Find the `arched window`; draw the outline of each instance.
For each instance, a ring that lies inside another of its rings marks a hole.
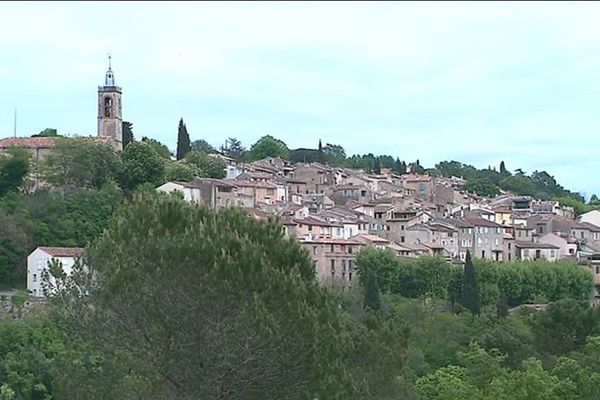
[[[113,114],[112,109],[113,104],[112,103],[112,98],[110,97],[105,97],[104,102],[104,113],[105,117],[112,117]]]

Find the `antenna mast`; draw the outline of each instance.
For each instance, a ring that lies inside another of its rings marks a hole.
[[[17,108],[15,107],[14,115],[14,119],[13,132],[15,139],[17,136],[16,137],[17,125]]]

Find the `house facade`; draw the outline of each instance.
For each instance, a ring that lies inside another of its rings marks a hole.
[[[44,288],[44,283],[42,277],[43,273],[52,261],[56,261],[61,263],[65,274],[70,275],[77,258],[82,257],[84,249],[76,247],[38,247],[27,257],[27,289],[32,297],[39,298],[47,297]],[[54,279],[51,276],[49,282],[50,286],[54,283]]]

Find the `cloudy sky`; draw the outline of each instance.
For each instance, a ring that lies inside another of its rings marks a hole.
[[[12,136],[14,109],[18,108],[17,134],[24,137],[52,126],[64,134],[96,134],[96,92],[107,68],[106,54],[111,51],[116,81],[123,89],[124,119],[133,122],[135,137],[150,136],[175,148],[178,121],[182,116],[193,140],[201,138],[217,146],[233,135],[249,146],[261,136],[269,133],[285,141],[289,147],[316,147],[318,142],[341,144],[349,154],[370,152],[394,155],[410,162],[418,158],[424,166],[451,159],[484,167],[505,161],[508,169],[547,170],[566,187],[588,194],[600,191],[600,159],[595,152],[600,146],[600,3],[423,2],[381,3],[338,2],[168,3],[149,2],[19,3],[1,2],[0,7],[0,136]]]

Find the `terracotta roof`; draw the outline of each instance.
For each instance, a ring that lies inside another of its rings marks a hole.
[[[466,217],[463,219],[469,223],[477,227],[503,227],[503,226],[492,221],[479,217]]]
[[[362,235],[357,235],[350,238],[355,240],[363,242],[364,241],[376,243],[389,243],[389,241],[388,240],[375,235],[365,234],[360,234]]]
[[[300,243],[303,244],[336,244],[349,245],[347,244],[356,245],[362,245],[362,243],[356,241],[351,239],[340,239],[324,238],[320,238],[322,239],[301,240]]]
[[[14,146],[20,147],[33,148],[50,148],[55,146],[56,137],[18,137],[16,138],[8,138],[0,139],[0,148],[6,148]]]
[[[37,247],[41,250],[54,257],[78,257],[83,254],[84,248],[76,247]]]
[[[517,241],[513,244],[517,247],[525,249],[559,249],[559,247],[551,244],[542,243],[528,242],[521,242]]]

